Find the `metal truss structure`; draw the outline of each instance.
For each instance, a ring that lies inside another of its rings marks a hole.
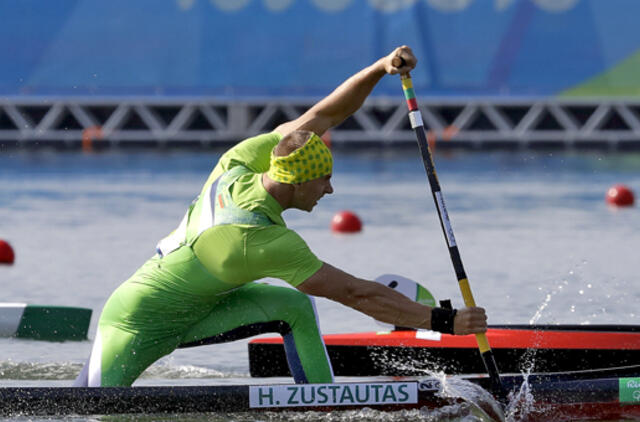
[[[257,99],[244,101],[225,101],[208,98],[72,98],[38,99],[26,97],[0,98],[0,144],[4,147],[116,147],[139,146],[174,147],[204,147],[227,146],[252,135],[271,130],[280,123],[296,118],[311,106],[316,99]],[[640,99],[610,99],[572,100],[556,99],[432,98],[426,97],[420,104],[429,141],[444,147],[475,149],[566,148],[607,149],[640,149]],[[334,146],[393,146],[415,142],[403,101],[372,97],[361,109],[331,132],[331,140]]]

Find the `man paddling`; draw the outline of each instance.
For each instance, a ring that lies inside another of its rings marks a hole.
[[[130,386],[149,365],[178,348],[228,341],[276,330],[283,335],[289,366],[296,383],[331,383],[333,374],[317,322],[313,296],[326,297],[362,312],[378,320],[399,326],[422,328],[463,335],[486,331],[486,316],[483,308],[463,308],[458,311],[424,306],[381,284],[357,278],[318,259],[299,235],[287,228],[281,214],[285,209],[296,208],[310,212],[325,194],[331,194],[332,155],[319,136],[357,111],[382,77],[411,71],[417,62],[410,48],[402,46],[354,75],[298,118],[278,126],[273,132],[250,138],[238,144],[222,156],[176,230],[157,244],[157,253],[111,295],[103,309],[89,360],[76,380],[75,386]],[[266,277],[279,278],[289,283],[294,289],[253,282]]]

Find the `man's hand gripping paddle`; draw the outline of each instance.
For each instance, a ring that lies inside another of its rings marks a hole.
[[[424,129],[421,113],[418,107],[409,72],[401,75],[402,87],[409,111],[409,118],[417,139],[433,197],[438,213],[441,225],[448,247],[451,259],[465,304],[468,308],[476,306],[457,246],[446,208],[430,150],[429,149]],[[492,384],[492,393],[501,401],[506,400],[506,391],[503,387],[493,353],[489,345],[485,333],[475,334],[482,359]],[[404,65],[402,57],[395,57],[392,62],[394,66],[399,68]]]
[[[504,413],[500,405],[491,394],[477,385],[463,379],[449,378],[442,378],[442,375],[435,373],[433,375],[439,382],[441,393],[444,397],[460,398],[470,406],[469,410],[473,415],[478,416],[480,420],[505,421]],[[417,282],[402,276],[393,274],[384,274],[374,280],[391,288],[417,302],[431,307],[436,306],[436,300],[428,290]],[[416,330],[416,337],[430,342],[440,342],[441,333],[428,330]],[[390,329],[403,331],[416,329],[401,327],[394,327],[376,320],[378,324]],[[386,357],[385,364],[405,366],[406,362],[400,362]],[[439,302],[442,306],[449,300]]]

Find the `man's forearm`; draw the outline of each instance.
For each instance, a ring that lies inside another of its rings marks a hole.
[[[320,115],[331,121],[331,126],[337,125],[354,113],[360,108],[375,86],[386,73],[383,62],[383,58],[379,60],[350,77],[334,90],[333,92],[313,106],[308,112],[314,114]]]
[[[368,288],[359,287],[357,292],[355,290],[349,300],[349,306],[372,317],[377,320],[398,326],[429,329],[431,328],[431,308],[427,306],[414,302],[403,295],[378,283],[372,282],[366,282]]]
[[[312,131],[321,136],[327,130],[339,124],[359,109],[376,85],[385,74],[407,73],[414,69],[417,61],[410,48],[405,45],[397,48],[388,55],[381,58],[371,65],[363,69],[346,80],[329,95],[317,103],[301,116],[294,120],[279,125],[275,130],[284,136],[295,130],[305,130]]]

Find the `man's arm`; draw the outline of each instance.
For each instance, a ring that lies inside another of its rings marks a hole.
[[[320,135],[330,128],[339,124],[360,108],[375,86],[385,74],[407,73],[416,67],[417,61],[410,48],[406,46],[397,48],[387,56],[380,59],[371,65],[363,69],[345,81],[329,95],[317,103],[297,119],[280,125],[275,130],[284,136],[295,130],[308,130]],[[397,67],[392,64],[395,57],[403,58],[403,65]]]
[[[431,329],[431,307],[420,304],[409,299],[400,293],[382,284],[357,278],[326,263],[317,272],[296,288],[307,294],[325,297],[343,304],[366,314],[377,320],[398,326]],[[486,315],[484,309],[477,307],[459,309],[455,316],[453,329],[455,334],[461,335],[485,332],[487,328]]]

